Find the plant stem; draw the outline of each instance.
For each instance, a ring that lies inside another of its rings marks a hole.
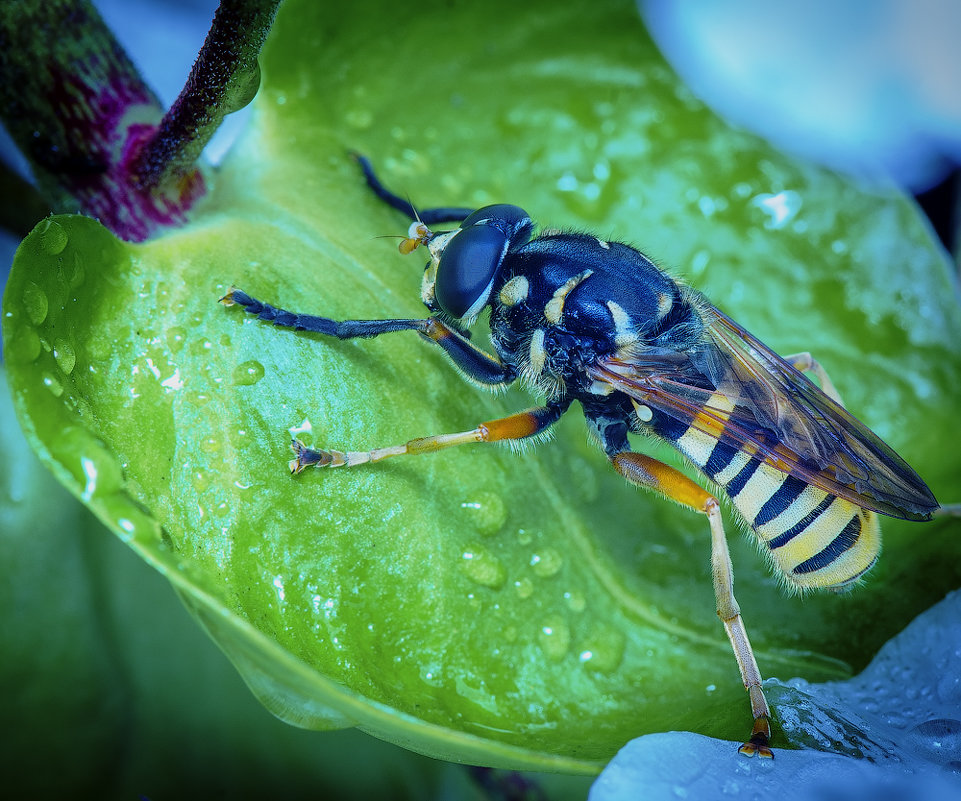
[[[281,0],[221,0],[210,30],[183,90],[151,137],[145,142],[133,166],[134,173],[145,186],[156,187],[189,171],[197,161],[201,152],[226,115],[246,106],[256,94],[260,81],[260,72],[257,60]]]
[[[161,106],[89,1],[85,0],[22,0],[0,4],[0,117],[29,163],[39,190],[54,211],[81,211],[98,216],[116,232],[134,239],[144,226],[134,219],[123,223],[122,200],[118,195],[118,165],[129,142],[130,128],[158,121],[162,113]]]
[[[89,0],[0,0],[0,118],[29,162],[39,190],[53,211],[80,212],[96,217],[119,237],[138,242],[165,228],[182,224],[192,206],[206,193],[206,181],[199,165],[201,153],[225,115],[248,104],[259,88],[258,56],[281,0],[223,0],[183,92],[166,114]]]

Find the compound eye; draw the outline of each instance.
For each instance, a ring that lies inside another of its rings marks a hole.
[[[462,230],[482,223],[502,231],[514,245],[523,244],[528,240],[533,228],[533,223],[526,211],[516,205],[508,204],[496,204],[481,208],[469,215],[461,224]]]
[[[508,246],[508,237],[502,232],[486,224],[461,229],[446,246],[440,258],[434,291],[436,301],[445,312],[459,319],[477,314],[486,302]]]

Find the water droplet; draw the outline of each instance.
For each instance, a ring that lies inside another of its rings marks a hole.
[[[233,371],[232,378],[234,385],[249,386],[255,384],[262,379],[265,373],[265,369],[259,361],[254,360],[250,360],[237,365]]]
[[[570,631],[566,622],[561,618],[552,616],[542,624],[538,632],[538,642],[547,657],[553,661],[559,661],[567,654],[570,644]]]
[[[489,536],[498,532],[503,526],[507,518],[507,508],[501,497],[495,493],[485,492],[477,492],[472,501],[466,501],[459,504],[468,516],[470,521],[482,535]]]
[[[517,533],[517,540],[519,544],[523,545],[527,545],[532,542],[533,538],[531,533],[524,529],[519,529]]]
[[[549,577],[557,574],[561,569],[563,565],[563,558],[557,550],[549,547],[545,547],[532,555],[530,563],[534,573],[540,577]]]
[[[114,493],[121,487],[123,479],[120,467],[116,460],[103,450],[96,448],[90,449],[88,444],[88,454],[80,457],[81,470],[85,481],[81,499],[88,501],[95,497]]]
[[[75,252],[73,259],[73,270],[68,279],[70,288],[75,289],[82,285],[85,279],[85,270],[82,257],[79,252]]]
[[[230,506],[225,500],[221,500],[214,503],[212,503],[208,508],[211,515],[215,517],[224,517],[230,510]]]
[[[84,428],[77,426],[68,426],[59,433],[59,445],[62,451],[70,456],[65,462],[74,480],[83,486],[82,495],[83,500],[115,494],[123,486],[123,475],[121,467],[115,455],[100,441],[95,438]]]
[[[12,338],[6,344],[6,355],[12,361],[26,363],[35,361],[40,355],[42,348],[39,336],[34,328],[25,325],[19,327]]]
[[[617,669],[623,658],[626,640],[623,634],[611,627],[601,626],[593,632],[584,641],[580,655],[580,660],[588,669],[602,673],[610,673]]]
[[[251,68],[238,71],[235,75],[233,88],[228,94],[225,104],[226,113],[233,113],[247,106],[254,98],[259,90],[261,83],[261,70],[259,62],[255,61]]]
[[[135,536],[136,530],[136,524],[128,518],[119,518],[117,522],[120,532],[121,539],[126,542],[131,540]]]
[[[514,587],[517,594],[522,600],[528,598],[533,594],[534,588],[533,582],[527,577],[514,581]]]
[[[213,351],[213,343],[208,339],[202,338],[193,341],[189,347],[189,352],[195,356],[203,356]]]
[[[57,338],[54,342],[54,347],[53,354],[56,361],[61,370],[67,375],[71,374],[75,366],[76,360],[76,355],[73,346],[66,340],[62,338]]]
[[[586,600],[584,595],[585,594],[578,590],[573,590],[564,593],[564,598],[570,609],[575,612],[582,612],[586,607]]]
[[[56,255],[62,252],[68,243],[68,237],[66,232],[61,225],[54,221],[49,219],[42,222],[39,228],[40,248],[46,253],[50,255]]]
[[[183,347],[186,340],[186,330],[178,326],[172,326],[166,330],[166,339],[167,345],[172,353],[178,353]]]
[[[209,454],[217,453],[221,450],[222,446],[220,439],[212,435],[209,435],[201,440],[200,445],[201,450]]]
[[[190,480],[193,487],[197,492],[202,492],[209,487],[211,480],[211,476],[208,470],[200,469],[196,469],[191,471],[190,476]]]
[[[63,393],[63,386],[57,378],[51,374],[45,372],[42,377],[42,381],[45,387],[56,397],[60,397]]]
[[[46,295],[38,285],[32,282],[27,282],[23,295],[23,303],[28,316],[34,325],[39,325],[45,320],[48,312],[48,300]]]
[[[473,581],[481,585],[495,589],[503,585],[506,577],[506,571],[501,561],[488,550],[481,546],[469,548],[462,553],[460,567],[463,572]]]
[[[938,764],[942,764],[948,761],[961,759],[961,721],[955,719],[937,718],[928,720],[916,725],[909,730],[907,741],[918,755]]]

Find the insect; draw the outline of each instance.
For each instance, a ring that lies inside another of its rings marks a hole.
[[[630,448],[629,433],[665,439],[729,497],[736,512],[758,538],[775,569],[792,589],[842,589],[861,577],[875,563],[880,549],[879,514],[910,520],[927,520],[940,507],[917,473],[874,433],[848,413],[822,367],[808,353],[782,358],[714,306],[698,291],[673,279],[635,248],[582,233],[535,231],[531,217],[516,205],[498,204],[479,209],[443,208],[420,212],[381,185],[367,160],[358,157],[369,185],[379,197],[413,220],[399,250],[406,254],[425,246],[429,255],[420,293],[430,315],[423,319],[336,320],[282,310],[232,288],[221,300],[278,326],[347,340],[412,330],[440,346],[469,380],[496,389],[521,378],[543,401],[540,405],[462,432],[427,436],[402,444],[365,451],[315,450],[294,439],[292,473],[311,467],[347,467],[471,443],[522,440],[543,433],[576,402],[614,470],[632,484],[646,488],[708,517],[716,610],[727,633],[750,700],[754,726],[740,753],[770,758],[770,714],[758,668],[733,589],[733,573],[718,498],[677,470]],[[485,309],[489,311],[491,354],[473,345],[466,332]],[[433,231],[430,224],[459,222],[453,230]],[[814,373],[821,388],[802,373]]]

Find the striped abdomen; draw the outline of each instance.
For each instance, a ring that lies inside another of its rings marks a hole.
[[[874,564],[880,549],[880,528],[876,514],[763,463],[746,452],[720,442],[698,430],[675,424],[654,427],[727,493],[736,509],[766,547],[772,559],[789,582],[797,588],[839,588],[857,579]]]

